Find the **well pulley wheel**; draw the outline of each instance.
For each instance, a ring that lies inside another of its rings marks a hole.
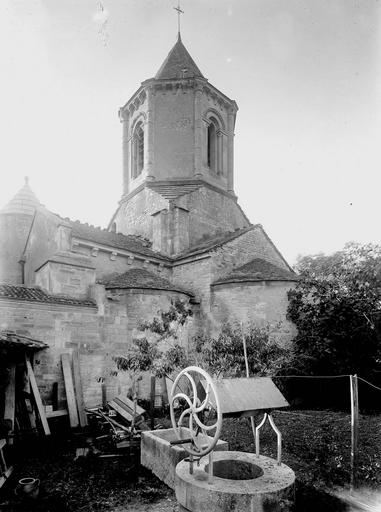
[[[196,457],[201,457],[212,451],[218,442],[222,425],[222,416],[220,404],[217,392],[214,384],[211,378],[207,372],[200,368],[195,366],[190,366],[181,371],[175,379],[170,395],[170,412],[172,425],[178,439],[170,444],[182,444],[187,452]],[[178,418],[175,417],[175,411],[181,403],[185,407]],[[208,424],[204,423],[207,419]],[[196,385],[196,376],[198,377]]]

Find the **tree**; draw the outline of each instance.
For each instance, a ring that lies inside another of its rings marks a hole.
[[[125,371],[129,372],[134,380],[143,372],[149,371],[153,375],[157,377],[169,376],[177,369],[186,366],[188,361],[187,353],[183,347],[177,342],[180,328],[184,326],[192,315],[192,310],[179,300],[173,300],[168,311],[158,311],[159,317],[154,317],[153,320],[141,322],[138,328],[143,332],[150,332],[151,336],[150,341],[147,337],[135,338],[125,354],[116,356],[113,358],[119,370]],[[155,335],[153,340],[152,335]]]
[[[297,326],[298,333],[294,341],[292,371],[320,375],[328,374],[355,373],[368,374],[381,368],[381,247],[373,244],[364,245],[349,243],[342,250],[330,256],[320,254],[299,259],[297,267],[300,273],[300,280],[295,288],[289,292],[288,318]]]
[[[216,376],[232,377],[245,376],[246,372],[243,344],[243,337],[246,342],[248,362],[250,376],[260,376],[272,374],[280,368],[288,354],[287,350],[279,345],[272,339],[270,325],[258,326],[253,323],[243,326],[237,323],[227,323],[222,326],[220,334],[216,337],[199,336],[195,338],[195,357],[198,364]]]

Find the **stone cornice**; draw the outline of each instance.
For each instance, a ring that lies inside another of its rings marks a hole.
[[[73,245],[78,245],[89,248],[92,250],[97,249],[97,250],[112,254],[115,253],[120,256],[128,258],[132,257],[136,260],[143,261],[147,261],[152,264],[156,265],[160,265],[167,268],[171,268],[171,258],[163,255],[158,254],[157,257],[149,256],[144,254],[140,254],[137,250],[129,250],[121,248],[117,248],[114,246],[108,246],[104,244],[98,243],[94,241],[83,239],[76,236],[72,238]]]
[[[193,185],[204,186],[212,190],[232,199],[236,202],[238,197],[235,194],[222,189],[202,179],[190,179],[188,180],[164,180],[160,181],[144,182],[135,189],[128,194],[123,196],[119,202],[119,205],[122,205],[128,201],[145,188],[148,188],[154,191],[156,186],[171,185],[177,186],[186,185]]]
[[[152,89],[154,92],[159,91],[165,91],[181,89],[189,89],[200,90],[223,104],[228,108],[232,110],[234,114],[238,111],[238,107],[236,101],[231,99],[210,83],[207,79],[199,77],[195,78],[160,79],[151,78],[142,82],[139,88],[119,110],[119,117],[122,123],[124,121],[127,113],[131,114],[135,110],[145,101],[148,89]]]

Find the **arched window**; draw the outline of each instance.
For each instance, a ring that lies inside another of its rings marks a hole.
[[[144,132],[142,122],[139,122],[135,128],[134,133],[132,140],[132,177],[135,178],[142,172],[144,165]]]
[[[220,173],[221,159],[221,150],[219,138],[220,130],[218,122],[215,118],[209,118],[209,124],[207,130],[207,164],[210,170],[218,174]]]

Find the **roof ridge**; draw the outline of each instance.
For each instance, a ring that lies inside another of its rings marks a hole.
[[[197,246],[187,252],[182,253],[178,255],[177,260],[189,257],[198,254],[210,251],[214,248],[225,244],[244,234],[249,231],[261,226],[260,224],[251,224],[244,228],[238,228],[233,231],[227,231],[220,234],[226,236],[224,238],[220,237],[216,240],[216,236],[203,240],[205,241],[200,240],[198,249]]]

